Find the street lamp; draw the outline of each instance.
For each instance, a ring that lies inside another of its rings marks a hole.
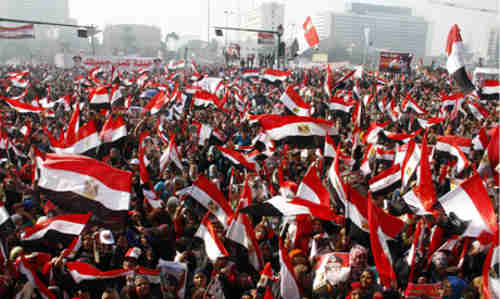
[[[276,32],[278,37],[277,39],[278,43],[277,50],[277,56],[276,54],[277,60],[277,67],[279,70],[280,66],[280,51],[279,51],[281,44],[281,36],[283,35],[284,31],[284,29],[282,25],[280,24],[277,28]]]

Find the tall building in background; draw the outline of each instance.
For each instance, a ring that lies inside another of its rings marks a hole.
[[[115,25],[109,25],[104,28],[103,35],[103,44],[105,51],[105,53],[113,55],[127,55],[150,56],[156,56],[159,49],[161,38],[161,29],[155,26],[132,24],[119,24]]]
[[[371,47],[375,49],[405,52],[410,52],[417,56],[421,57],[425,56],[428,25],[424,18],[413,16],[411,8],[394,6],[390,6],[366,3],[355,1],[346,1],[343,11],[326,12],[322,12],[313,16],[313,22],[317,29],[322,45],[328,48],[342,47],[349,49],[364,49],[366,43],[364,30],[369,29],[370,33],[370,37]]]
[[[494,64],[498,65],[498,62],[500,58],[500,26],[496,26],[491,28],[490,30],[488,43],[488,47],[486,61],[488,63]]]

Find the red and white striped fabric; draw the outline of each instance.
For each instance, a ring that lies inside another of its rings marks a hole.
[[[62,234],[73,235],[80,235],[86,224],[90,218],[91,214],[72,214],[68,215],[65,215],[53,217],[29,227],[26,227],[20,237],[21,241],[30,241],[35,240],[42,239],[48,231],[52,230]]]
[[[259,75],[259,71],[256,69],[247,69],[243,71],[242,76],[243,78],[258,77]]]
[[[415,137],[420,134],[421,130],[417,130],[416,132],[412,133],[396,133],[384,130],[383,132],[386,137],[393,140],[398,141],[407,142]]]
[[[280,98],[280,101],[291,111],[295,114],[299,116],[310,116],[310,113],[311,107],[308,103],[304,102],[302,98],[300,96],[292,87],[293,86],[289,86]]]
[[[433,125],[440,124],[446,119],[437,117],[435,118],[429,118],[425,119],[417,118],[417,120],[421,128],[426,129],[433,126]]]
[[[221,192],[214,183],[213,183],[204,176],[200,175],[194,183],[190,186],[180,190],[175,193],[179,196],[189,195],[199,202],[203,206],[215,215],[222,225],[227,228],[228,223],[229,219],[233,216],[233,212],[227,200]]]
[[[131,180],[132,174],[129,172],[113,168],[107,164],[84,156],[72,155],[49,155],[47,159],[39,164],[37,160],[37,166],[40,170],[40,176],[38,185],[42,188],[56,192],[70,192],[94,203],[99,203],[104,208],[113,211],[125,211],[129,209],[129,204],[131,188]]]
[[[414,140],[410,140],[406,152],[402,165],[401,170],[402,188],[404,188],[408,183],[415,170],[416,170],[420,162],[421,156],[421,150],[418,144]]]
[[[301,291],[297,282],[292,264],[289,257],[288,251],[284,245],[281,237],[279,240],[279,250],[280,272],[280,294],[282,298],[293,299],[301,299]]]
[[[316,28],[312,22],[312,20],[310,16],[308,16],[305,21],[303,25],[304,35],[305,40],[310,48],[317,48],[319,44],[319,39],[318,34]]]
[[[472,139],[460,136],[440,136],[437,138],[436,149],[441,151],[450,152],[450,149],[449,149],[451,145],[455,145],[461,149],[465,154],[469,154],[472,143]]]
[[[390,116],[392,121],[395,122],[399,121],[400,113],[399,107],[395,104],[395,98],[393,98],[390,103],[388,107],[386,107],[386,111],[389,115]]]
[[[68,143],[62,144],[52,144],[51,147],[56,153],[61,154],[82,154],[88,152],[88,151],[97,147],[101,144],[101,140],[98,133],[96,128],[95,121],[91,120],[79,129],[76,137],[74,141]]]
[[[25,255],[22,255],[16,260],[15,265],[17,266],[18,272],[26,276],[27,280],[31,283],[33,287],[37,289],[42,297],[42,298],[47,299],[58,299],[47,287],[44,283],[39,277],[34,266],[30,264],[30,263]],[[22,298],[19,293],[15,298]]]
[[[496,243],[493,243],[489,250],[485,261],[483,266],[482,281],[482,290],[484,295],[486,299],[500,299],[500,279],[498,275],[498,262],[500,259],[500,247],[497,239]]]
[[[330,101],[326,104],[328,105],[330,110],[341,111],[342,111],[346,113],[350,113],[351,109],[353,105],[352,103],[348,103],[342,98],[331,97],[329,100]]]
[[[478,134],[473,138],[472,142],[472,146],[473,150],[483,150],[487,148],[488,147],[489,139],[488,134],[487,136],[485,127],[481,127]]]
[[[325,135],[325,144],[323,152],[323,156],[335,159],[337,155],[337,151],[336,147],[333,141],[330,137],[329,135]],[[346,164],[351,166],[353,165],[355,161],[349,156],[344,154],[340,151],[341,152],[338,152],[339,155],[341,160],[343,160]]]
[[[487,95],[500,94],[500,81],[498,80],[485,80],[482,85],[481,93]]]
[[[372,193],[377,193],[384,192],[387,190],[392,189],[401,182],[401,167],[398,163],[385,170],[381,172],[369,180],[369,188]]]
[[[428,112],[426,111],[416,103],[416,101],[412,98],[410,94],[409,93],[402,103],[402,111],[407,112],[409,112],[408,109],[412,109],[414,111],[419,114],[425,114]]]
[[[194,125],[197,129],[198,144],[201,145],[205,145],[205,141],[209,139],[211,137],[213,129],[212,128],[210,125],[205,124],[194,121],[193,121],[192,125]]]
[[[66,265],[68,271],[75,282],[79,285],[82,281],[91,280],[101,280],[122,277],[126,276],[132,272],[131,270],[123,269],[119,269],[107,271],[102,271],[98,269],[91,265],[84,262],[75,261],[73,262],[67,262]]]
[[[439,201],[445,211],[448,215],[453,212],[457,217],[463,221],[470,221],[462,236],[478,237],[484,234],[489,234],[495,236],[498,232],[498,226],[493,206],[487,190],[480,176],[476,174],[462,183],[462,184],[440,198]]]
[[[340,84],[344,82],[354,75],[356,73],[356,69],[354,69],[352,70],[348,73],[342,77],[342,78],[335,82],[334,87],[336,87]]]
[[[479,165],[478,170],[482,177],[487,178],[493,178],[497,187],[499,184],[499,174],[498,170],[499,160],[499,153],[500,141],[499,143],[500,126],[497,125],[497,127],[493,129],[493,135],[483,156]]]
[[[144,107],[143,113],[145,113],[149,111],[152,115],[153,114],[157,113],[166,102],[168,98],[164,90],[161,90],[155,94],[148,103]]]
[[[60,253],[66,258],[70,259],[74,259],[82,244],[82,240],[81,235],[77,235],[79,236],[76,236],[67,248],[62,251],[64,252]]]
[[[332,91],[331,93],[332,88],[333,78],[332,71],[330,66],[328,63],[327,68],[327,73],[324,82],[324,89],[330,99],[332,96]]]
[[[241,165],[249,170],[253,172],[258,172],[260,168],[258,163],[254,160],[247,156],[237,151],[233,150],[229,148],[219,146],[217,147],[222,154],[222,155],[228,159],[233,163],[237,165]]]
[[[263,74],[262,77],[263,80],[267,80],[272,82],[279,81],[285,81],[291,73],[291,71],[284,71],[272,69],[266,69]]]
[[[262,115],[258,120],[267,135],[271,137],[272,140],[279,140],[291,136],[317,136],[334,135],[336,131],[332,122],[317,118],[297,116]]]
[[[172,134],[167,148],[166,150],[160,158],[160,167],[162,174],[169,161],[173,161],[176,166],[183,172],[184,168],[181,162],[180,155],[175,140],[175,136],[176,135]]]
[[[318,169],[314,163],[309,168],[299,185],[296,195],[298,197],[312,202],[318,204],[323,205],[327,208],[329,208],[330,200],[330,195],[328,191],[320,179],[317,174]]]
[[[377,160],[394,161],[395,155],[395,150],[387,150],[383,148],[379,147],[377,147],[376,150],[376,158]]]
[[[0,26],[0,39],[34,39],[35,37],[34,25],[32,24],[27,24],[29,25],[25,25],[13,27],[8,27]]]
[[[467,101],[466,103],[474,117],[480,121],[489,117],[491,115],[490,114],[486,108],[485,108],[480,104],[476,102],[472,101]]]
[[[366,144],[376,144],[378,140],[378,135],[389,123],[390,122],[380,123],[372,122],[367,130],[363,136],[363,143]]]
[[[468,77],[465,68],[465,58],[464,60],[465,51],[461,35],[460,30],[456,24],[454,24],[451,29],[448,35],[446,46],[446,52],[448,57],[446,65],[449,74],[454,78],[458,85],[462,90],[467,91],[472,90],[474,87],[472,83]]]
[[[202,220],[199,227],[197,232],[196,232],[195,236],[203,240],[205,245],[205,251],[209,259],[212,263],[216,262],[217,258],[230,256],[219,237],[217,235],[214,227],[209,217],[210,212],[207,213]]]
[[[127,130],[125,122],[121,116],[115,117],[112,115],[110,115],[103,125],[99,135],[103,143],[109,143],[114,142],[122,138],[127,136]]]
[[[3,97],[5,96],[0,96],[10,107],[20,113],[39,113],[45,111],[45,109],[41,107],[34,106],[15,99],[9,98]]]
[[[92,105],[109,105],[110,103],[110,98],[108,93],[107,86],[98,86],[90,91],[89,98],[89,103]]]
[[[217,108],[218,99],[216,95],[212,93],[208,92],[204,90],[200,90],[195,93],[193,97],[193,105],[196,106],[208,107],[209,105],[213,105]]]
[[[404,229],[404,222],[397,218],[386,213],[380,208],[375,205],[370,198],[367,200],[368,210],[368,216],[370,236],[370,242],[372,251],[379,278],[383,286],[387,288],[390,288],[391,283],[397,279],[393,266],[393,258],[388,245],[388,241],[395,238]]]
[[[243,189],[241,193],[239,204],[226,234],[226,237],[240,244],[249,250],[249,260],[252,265],[257,271],[263,268],[264,263],[261,251],[257,241],[252,223],[247,215],[243,213],[240,213],[240,210],[248,206],[252,203],[252,196],[250,187],[248,183],[248,176],[245,181]]]
[[[168,68],[176,70],[177,69],[181,69],[185,67],[185,60],[183,59],[181,59],[177,61],[171,60],[169,63]]]

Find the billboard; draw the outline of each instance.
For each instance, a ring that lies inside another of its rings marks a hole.
[[[409,73],[411,70],[410,66],[413,56],[411,53],[389,52],[380,52],[379,71],[383,72],[400,73]]]
[[[274,45],[276,43],[275,41],[274,34],[272,33],[262,32],[258,32],[258,44]]]

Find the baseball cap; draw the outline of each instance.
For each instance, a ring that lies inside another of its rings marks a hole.
[[[112,232],[109,230],[104,230],[100,232],[99,237],[100,241],[102,244],[111,245],[115,243],[115,241]]]
[[[125,255],[125,258],[130,258],[139,259],[140,255],[142,254],[142,250],[141,249],[137,247],[133,247],[128,250]]]

